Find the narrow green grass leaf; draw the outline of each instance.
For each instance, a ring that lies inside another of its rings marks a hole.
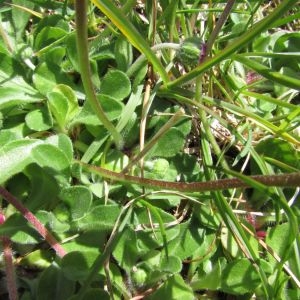
[[[126,37],[130,42],[136,48],[147,57],[156,70],[160,75],[164,83],[167,83],[169,80],[168,75],[165,70],[161,63],[152,51],[149,46],[145,40],[132,24],[125,16],[111,1],[107,0],[92,0],[95,6],[97,6],[115,25]]]

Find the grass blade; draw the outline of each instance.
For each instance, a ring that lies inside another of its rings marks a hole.
[[[92,0],[95,6],[97,6],[114,24],[126,37],[132,45],[145,55],[160,75],[164,83],[168,83],[169,79],[164,67],[163,67],[161,63],[152,51],[149,46],[144,39],[136,29],[133,25],[125,16],[111,1],[105,0]]]

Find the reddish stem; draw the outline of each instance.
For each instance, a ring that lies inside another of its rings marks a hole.
[[[11,242],[9,238],[9,237],[4,236],[0,238],[0,240],[2,240],[3,251],[3,255],[5,264],[5,272],[6,276],[7,286],[9,297],[10,300],[17,300],[18,298],[17,288],[15,276],[15,272],[13,262],[13,255],[11,247]]]
[[[11,241],[9,237],[5,236],[0,236],[0,240],[2,243],[3,250],[3,254],[5,269],[7,288],[10,300],[17,300],[18,298],[17,287],[15,277],[15,272],[13,262],[13,255],[11,247]],[[5,216],[1,210],[0,211],[0,227],[5,221]]]
[[[4,188],[0,186],[0,193],[3,197],[3,198],[17,209],[29,223],[31,223],[36,230],[48,243],[56,252],[59,257],[63,257],[66,253],[66,252],[51,233],[50,233],[40,221],[16,198]]]

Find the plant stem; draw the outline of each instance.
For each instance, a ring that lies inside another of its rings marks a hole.
[[[209,54],[212,48],[213,44],[217,37],[217,36],[221,29],[223,25],[227,19],[233,6],[235,2],[235,0],[229,0],[226,5],[220,17],[217,22],[217,23],[212,32],[206,44],[206,55],[210,55]],[[205,56],[204,56],[200,62],[202,62],[205,58]]]
[[[11,242],[9,237],[4,236],[0,238],[2,241],[3,252],[3,256],[5,264],[5,270],[7,286],[9,297],[10,300],[16,300],[18,299],[18,295],[16,282],[15,273],[13,262],[13,258],[12,260],[13,255],[11,247]]]
[[[11,247],[11,241],[9,237],[7,236],[0,236],[0,243],[2,242],[3,255],[5,270],[6,280],[6,284],[10,300],[16,300],[18,299],[18,295],[16,282],[14,265],[13,262],[13,253]],[[4,213],[3,213],[0,208],[0,227],[5,221],[5,217]]]
[[[99,167],[86,164],[79,161],[75,161],[86,169],[103,177],[119,182],[123,182],[131,184],[137,184],[146,187],[157,189],[175,190],[181,192],[201,192],[223,190],[237,188],[247,188],[252,187],[253,181],[256,181],[268,187],[296,187],[300,186],[300,172],[290,173],[275,175],[260,175],[246,176],[250,179],[246,183],[243,175],[243,179],[237,178],[230,178],[215,180],[204,182],[192,182],[188,183],[182,182],[173,182],[142,178],[115,172]]]
[[[121,135],[107,117],[96,96],[93,86],[92,79],[91,81],[92,75],[90,70],[90,66],[88,52],[88,43],[87,20],[87,8],[88,0],[76,0],[75,3],[77,34],[77,47],[78,51],[79,63],[83,85],[89,102],[95,113],[101,122],[104,126],[110,133],[114,141],[118,148],[123,148],[123,140]]]
[[[4,197],[3,198],[17,209],[23,216],[28,222],[32,224],[34,228],[48,243],[56,252],[56,253],[59,257],[63,257],[66,253],[66,252],[55,238],[45,227],[22,203],[4,188],[0,186],[0,195]]]

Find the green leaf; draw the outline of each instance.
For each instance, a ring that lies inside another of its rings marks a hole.
[[[21,244],[35,244],[40,241],[40,237],[36,230],[29,226],[29,225],[26,220],[22,215],[15,213],[6,220],[0,227],[0,235],[3,236],[8,236],[13,242]]]
[[[10,56],[5,53],[0,52],[0,82],[3,84],[2,80],[3,81],[6,79],[11,79],[16,76],[18,75],[20,76],[24,75],[24,70],[20,63],[14,58]]]
[[[293,32],[291,33],[286,33],[278,38],[274,44],[273,52],[283,52],[287,53],[298,52],[300,51],[300,36],[299,32]],[[271,65],[273,69],[279,71],[282,67],[286,67],[291,69],[295,71],[295,72],[299,72],[300,66],[300,62],[299,55],[295,57],[287,57],[283,55],[282,56],[275,58],[274,57],[271,61]]]
[[[89,43],[89,54],[91,59],[96,62],[103,62],[107,60],[110,61],[115,59],[115,55],[113,52],[113,45],[110,40],[103,38],[102,35],[98,35],[94,40]]]
[[[24,86],[14,83],[14,87],[10,87],[0,86],[0,92],[1,96],[0,101],[0,110],[6,108],[14,107],[18,105],[20,106],[25,105],[31,103],[37,103],[42,101],[42,99],[32,87],[28,88]]]
[[[118,216],[119,216],[120,210],[119,206],[117,205],[100,205],[93,208],[88,214],[87,212],[86,216],[76,221],[76,226],[79,230],[86,231],[92,230],[105,231],[111,230],[114,226]]]
[[[55,86],[52,91],[47,94],[48,100],[49,100],[50,108],[58,123],[61,128],[66,127],[68,123],[74,118],[79,111],[79,108],[77,98],[73,90],[69,86],[62,84],[58,84],[60,85]]]
[[[23,133],[22,129],[26,126],[25,125],[24,123],[19,126],[16,128],[20,130],[8,129],[1,129],[0,134],[0,145],[4,145],[12,141],[17,140],[23,138]]]
[[[105,300],[109,300],[111,299],[108,293],[105,291],[101,289],[93,288],[89,288],[84,294],[82,298],[82,300],[100,300],[98,299]],[[69,299],[72,300],[74,299]],[[75,298],[74,300],[76,300]]]
[[[160,264],[159,269],[160,270],[163,272],[169,273],[172,274],[178,273],[180,272],[182,268],[182,264],[180,258],[176,256],[169,256],[168,258],[165,256],[163,256],[163,257]]]
[[[105,95],[99,94],[97,97],[106,115],[110,121],[114,120],[120,117],[121,114],[123,109],[123,104],[119,101],[107,95]],[[83,108],[79,114],[73,121],[73,123],[81,123],[83,124],[96,126],[100,124],[101,124],[98,117],[96,115],[93,110],[88,101],[86,101],[83,107]]]
[[[127,155],[126,155],[120,151],[116,150],[112,150],[106,155],[105,160],[104,168],[112,171],[119,172],[129,163],[129,159]]]
[[[132,62],[133,57],[132,48],[131,44],[122,36],[119,36],[116,42],[114,50],[116,62],[119,70],[125,72],[127,71]]]
[[[186,259],[192,255],[200,248],[202,248],[203,253],[207,254],[207,247],[212,240],[205,237],[205,229],[199,228],[198,224],[193,224],[189,221],[190,222],[182,223],[178,226],[180,231],[179,234],[168,243],[169,255],[175,255],[182,259]],[[166,230],[167,234],[167,238],[169,238],[168,234],[168,230]]]
[[[77,252],[79,251],[74,251],[65,255],[62,260],[61,265],[63,273],[68,280],[84,280],[88,276],[91,267],[98,254],[98,251],[93,250],[95,251],[85,251]]]
[[[8,90],[4,89],[4,94],[6,97],[6,103],[9,97],[13,99],[22,100],[22,92],[24,95],[26,100],[31,96],[35,99],[40,96],[36,96],[37,92],[34,88],[29,85],[24,79],[26,74],[24,69],[22,65],[16,59],[12,57],[7,54],[0,52],[0,82],[2,87],[9,88]],[[13,90],[16,90],[16,96],[13,95]]]
[[[39,21],[34,33],[36,38],[36,36],[45,28],[48,27],[52,27],[59,28],[67,32],[70,28],[69,24],[64,18],[62,15],[63,14],[51,14],[45,16]],[[42,0],[42,4],[45,4],[44,0],[43,2]],[[36,1],[38,0],[34,0]]]
[[[237,243],[229,229],[226,227],[222,227],[221,232],[221,239],[222,245],[227,252],[233,257],[240,257],[242,256],[242,252],[239,245]],[[255,251],[258,251],[258,244],[257,240],[250,235],[249,234],[248,240],[254,250],[255,248]]]
[[[59,187],[55,179],[44,171],[41,167],[35,164],[31,164],[25,168],[24,172],[29,179],[30,179],[31,187],[30,193],[27,201],[26,202],[26,207],[32,211],[36,211],[37,209],[48,208],[53,207],[57,202],[57,196],[59,192]]]
[[[122,135],[126,135],[124,139],[127,144],[127,140],[130,136],[129,132],[135,122],[136,118],[136,114],[135,111],[137,107],[141,102],[143,87],[144,86],[140,85],[131,94],[121,115],[118,123],[117,128],[119,131],[123,130]]]
[[[166,159],[158,158],[160,159],[149,160],[151,161],[146,161],[144,165],[145,174],[144,174],[146,178],[158,179],[162,179],[166,178],[167,173],[169,169],[169,163]]]
[[[191,288],[186,284],[181,276],[177,274],[175,274],[175,275],[168,278],[161,287],[148,297],[145,298],[148,300],[153,300],[170,299],[175,300],[179,299],[192,300],[194,299],[194,295]]]
[[[55,299],[58,300],[63,300],[68,299],[74,294],[75,290],[75,282],[67,278],[62,271],[57,265],[58,264],[53,264],[42,273],[38,280],[37,285],[37,293],[40,299],[49,300]]]
[[[70,227],[69,223],[59,221],[56,217],[52,212],[43,211],[39,211],[36,213],[36,217],[46,226],[53,232],[57,233],[58,234],[62,234],[66,232],[70,229]]]
[[[136,234],[132,229],[128,228],[126,228],[122,234],[118,243],[113,252],[113,256],[117,261],[120,266],[121,267],[125,270],[129,272],[134,265],[135,265],[139,258],[139,255],[142,254],[139,250],[137,246],[137,238]]]
[[[188,154],[184,153],[180,154],[176,154],[173,158],[169,159],[170,164],[170,168],[175,170],[175,175],[176,176],[180,175],[183,180],[188,182],[197,181],[201,181],[204,175],[200,168],[199,164],[197,160],[196,156],[192,156]],[[174,177],[173,181],[176,178],[176,177]]]
[[[53,126],[53,120],[48,107],[46,104],[44,107],[34,110],[32,110],[26,115],[25,120],[26,124],[31,130],[38,131],[43,131],[47,130]]]
[[[161,137],[152,149],[148,152],[147,157],[166,157],[166,158],[175,156],[178,152],[182,151],[184,146],[185,141],[185,137],[181,131],[179,129],[172,127]]]
[[[62,72],[61,67],[54,63],[49,63],[43,62],[36,68],[32,77],[34,85],[39,92],[43,95],[47,95],[47,93],[52,91],[54,87],[58,84],[65,84],[72,87],[73,85],[71,81],[66,74]]]
[[[287,246],[291,244],[291,237],[288,233],[292,230],[291,229],[290,223],[284,223],[268,229],[266,240],[267,245],[271,247],[271,248],[283,261],[287,259],[288,252],[287,254],[286,250],[290,247]],[[270,262],[272,265],[276,265],[277,261],[268,253],[268,257]]]
[[[12,19],[14,26],[16,37],[16,41],[20,41],[26,27],[31,16],[30,13],[24,10],[19,7],[14,7],[13,5],[12,10]],[[19,6],[23,7],[27,9],[33,9],[34,5],[35,4],[30,1],[22,0],[13,0],[12,3]]]
[[[55,118],[58,124],[61,129],[64,129],[66,124],[66,120],[69,108],[68,102],[67,98],[63,95],[57,92],[52,91],[46,94],[49,102],[49,104],[51,111]]]
[[[198,219],[201,224],[207,228],[213,229],[214,230],[218,230],[218,229],[220,225],[220,218],[216,212],[216,211],[213,210],[212,207],[204,205],[197,205],[194,209],[194,216]]]
[[[1,184],[14,175],[18,173],[23,171],[26,166],[33,162],[33,159],[31,155],[32,149],[34,149],[37,145],[41,144],[41,141],[35,140],[23,139],[25,140],[19,140],[13,141],[7,144],[0,148],[0,163],[1,167],[0,180],[0,184]]]
[[[261,281],[258,273],[254,267],[248,259],[242,259],[236,260],[227,264],[222,272],[222,280],[221,289],[226,292],[232,294],[241,295],[253,292],[259,285]]]
[[[78,58],[76,40],[76,33],[74,32],[67,37],[65,43],[66,41],[66,48],[68,56],[69,59],[71,63],[75,70],[75,71],[80,72],[80,70],[78,62]]]
[[[66,58],[66,51],[65,47],[57,46],[51,46],[54,44],[52,44],[48,47],[52,47],[50,49],[46,49],[48,50],[44,53],[42,53],[40,61],[44,61],[49,65],[54,64],[59,66],[61,70],[61,71],[66,72],[66,76],[70,70],[64,67],[66,63],[65,56]]]
[[[127,75],[123,72],[119,70],[109,70],[104,77],[101,82],[100,89],[100,93],[121,101],[129,95],[131,88],[130,80],[129,79]]]
[[[149,219],[149,212],[145,209],[144,205],[143,207],[136,207],[134,210],[134,216],[137,218],[136,225],[141,224],[149,224],[150,220]],[[155,207],[155,208],[159,214],[161,219],[164,223],[170,223],[175,221],[176,219],[173,215],[157,207]],[[157,216],[155,215],[157,214],[151,214],[151,219],[153,223],[158,223],[159,221]]]
[[[55,27],[44,27],[37,35],[35,39],[35,44],[34,46],[36,50],[39,50],[51,44],[57,40],[61,38],[67,34],[67,32],[61,28]]]
[[[31,154],[34,161],[39,165],[44,168],[45,171],[56,178],[60,184],[67,186],[69,184],[70,174],[70,165],[68,160],[65,154],[61,150],[54,146],[50,144],[41,144],[33,148]]]
[[[59,134],[57,135],[52,135],[45,139],[45,143],[48,143],[53,145],[60,149],[66,156],[69,162],[71,162],[73,158],[73,146],[72,141],[68,135],[64,134]]]
[[[193,290],[202,290],[206,289],[211,290],[216,290],[220,289],[221,285],[221,278],[222,270],[226,264],[226,263],[225,259],[221,257],[222,258],[218,259],[216,263],[214,264],[209,260],[203,263],[205,268],[205,265],[210,265],[210,270],[204,274],[199,274],[198,279],[194,281],[191,282],[191,286]]]
[[[259,155],[272,158],[293,167],[298,168],[300,167],[298,156],[298,153],[294,147],[289,143],[288,142],[278,138],[268,138],[263,140],[262,140],[256,145],[255,149]]]
[[[74,186],[72,187],[66,188],[61,191],[60,196],[60,197],[70,208],[72,219],[75,220],[79,219],[83,217],[89,212],[92,202],[92,196],[91,192],[87,187],[83,186]]]

